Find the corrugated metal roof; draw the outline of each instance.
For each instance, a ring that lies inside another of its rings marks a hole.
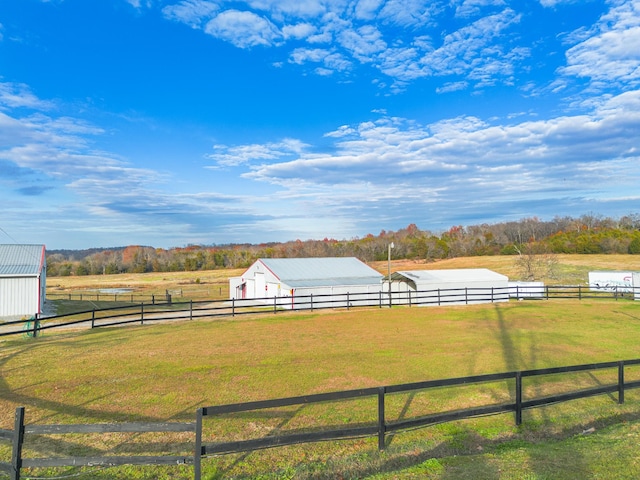
[[[312,258],[274,259],[268,258],[259,260],[282,282],[294,287],[333,286],[344,285],[357,285],[379,283],[383,275],[354,257],[325,257],[323,258]]]
[[[0,244],[0,276],[36,276],[40,274],[44,265],[45,259],[44,255],[45,249],[44,245],[8,244]]]
[[[405,271],[395,272],[392,276],[392,280],[402,280],[403,277],[411,280],[417,283],[430,283],[437,282],[441,283],[467,281],[467,282],[494,280],[507,281],[508,277],[488,269],[480,268],[478,269],[456,269],[434,270],[425,270]]]

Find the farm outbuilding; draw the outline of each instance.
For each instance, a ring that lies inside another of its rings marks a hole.
[[[347,293],[361,300],[367,297],[378,299],[381,288],[382,275],[355,257],[325,257],[323,258],[267,258],[258,260],[246,270],[242,276],[230,278],[230,299],[261,299],[266,304],[271,303],[274,297],[291,298],[290,302],[282,303],[294,309],[297,303],[307,303],[309,296],[335,296],[332,306],[347,306]]]
[[[489,303],[494,302],[505,302],[509,300],[508,277],[488,269],[474,269],[421,270],[409,271],[399,271],[391,274],[391,292],[393,304],[439,305]],[[388,292],[390,287],[386,286],[384,290]]]
[[[46,284],[46,261],[44,245],[10,244],[1,244],[0,249],[0,317],[5,318],[18,317],[31,317],[41,314],[45,302]]]

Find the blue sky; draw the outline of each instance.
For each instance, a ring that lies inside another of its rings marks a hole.
[[[451,226],[588,214],[618,217],[640,211],[640,1],[369,0],[1,0],[0,15],[0,243],[45,243],[49,249],[103,247],[137,244],[166,248],[189,245],[361,237],[414,224],[437,233]]]

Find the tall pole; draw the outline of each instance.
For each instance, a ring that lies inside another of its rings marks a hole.
[[[392,241],[388,246],[388,283],[389,301],[389,305],[390,309],[392,305],[391,290],[391,270],[390,266],[391,262],[391,249],[394,248],[394,244]]]

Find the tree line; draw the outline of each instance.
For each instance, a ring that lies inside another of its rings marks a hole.
[[[588,213],[579,217],[556,217],[548,221],[533,217],[515,221],[467,226],[454,226],[439,234],[419,229],[414,223],[397,231],[382,231],[377,235],[369,234],[363,237],[346,240],[330,239],[265,243],[261,244],[195,245],[165,249],[143,246],[132,246],[83,250],[50,250],[47,255],[47,275],[54,276],[208,270],[227,268],[246,268],[259,258],[348,257],[353,256],[367,262],[387,259],[390,243],[394,245],[391,251],[391,259],[417,259],[426,261],[466,256],[552,254],[556,253],[579,254],[640,254],[640,214],[635,213],[618,218],[612,218]]]

